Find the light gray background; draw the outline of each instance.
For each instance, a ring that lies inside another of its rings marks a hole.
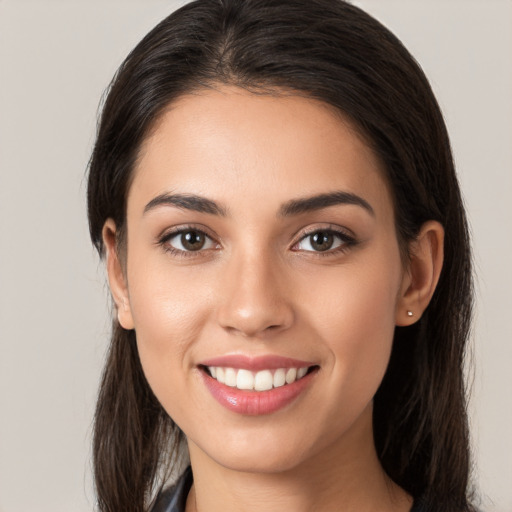
[[[94,504],[90,466],[90,443],[93,406],[109,329],[104,273],[88,241],[84,173],[94,136],[96,109],[102,92],[125,55],[154,24],[183,2],[156,0],[0,0],[0,477],[0,512],[47,512],[92,511]],[[512,1],[506,0],[363,0],[356,2],[389,26],[404,42],[426,70],[445,113],[472,226],[478,282],[478,300],[474,342],[475,373],[471,411],[476,480],[482,491],[487,512],[512,512],[512,307],[511,237],[512,149]]]

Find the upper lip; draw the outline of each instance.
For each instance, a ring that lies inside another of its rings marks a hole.
[[[220,367],[224,367],[249,370],[250,371],[257,371],[266,369],[293,368],[300,368],[314,366],[314,363],[297,359],[275,355],[250,356],[239,354],[224,355],[199,362],[199,366]]]

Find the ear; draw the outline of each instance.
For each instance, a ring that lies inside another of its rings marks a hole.
[[[134,324],[131,311],[128,289],[125,274],[118,253],[118,246],[116,236],[116,225],[112,219],[108,219],[103,226],[102,235],[103,240],[106,251],[106,265],[110,289],[116,306],[119,324],[125,329],[129,330],[134,329]]]
[[[431,299],[437,285],[443,264],[444,248],[444,228],[438,221],[428,221],[422,226],[416,239],[411,242],[409,249],[409,263],[404,273],[396,310],[396,325],[401,326],[411,325],[421,318]]]

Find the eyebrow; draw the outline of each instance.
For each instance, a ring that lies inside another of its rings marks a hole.
[[[363,198],[353,193],[342,191],[336,191],[334,192],[321,194],[309,197],[291,200],[282,205],[279,214],[282,216],[291,216],[322,209],[332,206],[341,205],[354,205],[362,207],[366,210],[373,216],[375,216],[374,208]]]
[[[182,209],[190,210],[224,217],[227,216],[227,210],[214,201],[203,197],[191,194],[176,194],[164,193],[151,200],[144,208],[144,214],[160,206],[173,206]]]
[[[373,216],[375,216],[374,208],[363,198],[353,193],[342,191],[336,191],[329,193],[325,193],[303,198],[290,200],[282,205],[279,211],[279,216],[288,217],[326,208],[338,205],[354,205],[362,207],[366,210]],[[151,200],[144,208],[144,214],[161,206],[172,206],[183,209],[225,217],[228,216],[227,209],[211,199],[192,194],[178,194],[164,193]]]

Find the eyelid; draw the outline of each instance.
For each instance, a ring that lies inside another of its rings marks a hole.
[[[298,252],[313,253],[317,255],[330,255],[347,249],[351,246],[356,245],[358,241],[354,233],[347,228],[332,224],[327,224],[322,226],[308,227],[303,229],[297,234],[293,243],[291,249]],[[324,251],[313,251],[298,249],[294,249],[298,244],[308,237],[319,232],[325,232],[330,233],[340,238],[342,242],[338,247]]]
[[[164,239],[167,239],[177,234],[189,231],[196,231],[204,234],[213,240],[218,241],[218,236],[212,232],[212,230],[205,225],[192,223],[188,223],[165,228],[156,237],[157,241],[160,241]]]
[[[192,231],[203,234],[207,238],[213,242],[216,246],[220,245],[217,237],[211,234],[211,230],[205,226],[196,224],[186,224],[177,226],[164,230],[161,234],[157,236],[156,244],[162,246],[164,250],[178,256],[182,257],[197,256],[202,253],[215,249],[218,247],[204,249],[202,248],[196,251],[189,251],[176,248],[168,244],[169,241],[175,237],[187,232]]]
[[[313,226],[310,225],[298,231],[294,236],[295,242],[292,243],[295,244],[299,241],[305,237],[320,231],[326,231],[341,235],[347,238],[356,239],[357,237],[353,231],[345,227],[336,224],[328,223],[320,223]]]
[[[290,250],[297,252],[310,253],[320,256],[327,256],[342,252],[359,243],[354,233],[348,228],[332,224],[325,224],[312,227],[311,226],[304,228],[297,233]],[[217,236],[212,234],[209,228],[200,224],[185,224],[166,229],[157,238],[156,244],[161,246],[168,252],[172,253],[176,256],[185,257],[189,257],[198,256],[203,253],[219,248],[220,243]],[[196,251],[190,251],[178,249],[169,245],[169,240],[188,231],[195,231],[203,234],[214,243],[217,247],[204,249],[202,248]],[[339,238],[342,243],[336,247],[321,251],[294,249],[299,243],[309,236],[322,231],[330,233]]]

